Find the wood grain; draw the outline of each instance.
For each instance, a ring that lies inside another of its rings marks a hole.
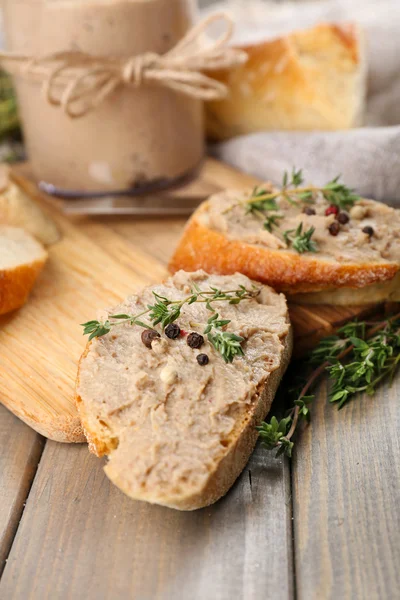
[[[84,438],[74,403],[74,390],[77,362],[85,344],[79,324],[95,317],[98,309],[117,304],[123,297],[166,276],[166,266],[184,226],[184,219],[173,219],[81,218],[68,219],[60,213],[53,201],[46,206],[62,231],[62,240],[49,249],[50,258],[26,306],[21,310],[0,320],[0,363],[5,366],[0,372],[0,401],[38,432],[53,440],[67,442],[82,442]],[[361,314],[359,308],[341,309],[329,307],[300,307],[292,306],[290,310],[296,339],[295,350],[300,353],[313,346],[321,336],[329,334],[347,319]],[[228,187],[244,188],[255,185],[257,180],[215,160],[208,158],[197,178],[190,186],[191,192],[201,196]],[[26,177],[21,180],[27,192],[43,205],[46,199],[38,193],[35,184]],[[18,170],[19,176],[30,173],[24,168]]]
[[[5,565],[5,561],[11,546],[23,509],[24,503],[28,495],[29,491],[43,447],[43,441],[40,436],[21,422],[4,407],[0,406],[0,577]]]
[[[396,597],[400,588],[400,460],[400,412],[399,408],[400,382],[398,377],[392,387],[381,387],[373,397],[365,396],[357,397],[346,407],[339,411],[327,402],[325,385],[320,389],[313,411],[312,425],[299,436],[293,464],[294,530],[295,534],[296,584],[299,599],[310,600],[326,598],[382,600]]]
[[[102,470],[102,461],[90,455],[84,446],[68,446],[48,442],[0,585],[0,598],[49,599],[71,599],[84,597],[88,600],[124,600],[128,598],[143,600],[174,600],[178,598],[196,600],[231,600],[235,598],[276,600],[289,600],[293,593],[290,486],[288,464],[274,458],[263,450],[256,450],[243,474],[226,497],[214,506],[194,512],[184,513],[130,500],[107,480]],[[249,482],[249,468],[252,476],[252,488]]]
[[[0,372],[0,401],[37,431],[54,440],[65,442],[80,442],[84,440],[74,402],[74,386],[77,362],[85,344],[79,324],[93,317],[97,310],[116,303],[123,297],[133,292],[145,284],[156,280],[166,272],[152,260],[138,250],[128,261],[129,249],[126,245],[121,249],[111,232],[108,238],[113,247],[114,259],[107,250],[105,241],[101,239],[97,245],[65,219],[54,214],[62,232],[62,240],[50,248],[50,259],[36,285],[27,305],[17,312],[0,320],[0,361],[3,367]]]
[[[399,588],[400,532],[399,511],[399,378],[392,388],[382,387],[373,398],[359,398],[341,412],[326,404],[325,387],[318,393],[311,426],[298,437],[292,465],[292,495],[288,465],[258,447],[239,480],[225,498],[212,507],[188,514],[131,501],[107,480],[102,469],[102,461],[88,454],[86,446],[47,443],[0,584],[0,598],[50,599],[161,600],[188,598],[195,600],[269,599],[289,600],[294,597],[294,574],[297,595],[301,600],[397,598]],[[75,415],[71,397],[76,364],[83,343],[77,323],[92,316],[94,307],[106,306],[145,282],[150,283],[165,275],[165,266],[184,222],[180,220],[75,219],[71,224],[60,217],[64,236],[27,308],[3,321],[0,330],[0,395],[18,401],[25,412],[31,399],[41,404],[41,413],[54,425],[56,413],[67,406],[72,419]],[[41,450],[40,437],[0,407],[0,562],[4,560],[11,545]],[[328,332],[354,313],[325,307],[299,308],[291,313],[299,340]],[[210,160],[203,174],[208,186],[227,184],[230,169]],[[291,503],[293,500],[295,571],[293,574]],[[27,376],[19,366],[27,364]],[[52,393],[57,397],[56,404],[51,404]],[[52,334],[61,327],[62,336]]]

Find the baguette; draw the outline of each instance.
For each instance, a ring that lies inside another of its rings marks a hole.
[[[211,286],[223,290],[239,289],[243,285],[254,296],[231,305],[227,300],[212,303],[220,317],[230,321],[223,329],[241,335],[244,355],[234,357],[232,362],[225,363],[222,356],[206,338],[199,349],[190,348],[188,331],[202,332],[211,314],[205,303],[185,304],[176,322],[181,328],[181,335],[176,339],[170,339],[163,333],[146,348],[142,342],[143,328],[127,323],[116,325],[110,333],[89,342],[79,364],[76,395],[78,409],[91,451],[99,455],[106,454],[110,458],[104,470],[111,481],[132,498],[183,510],[193,510],[214,503],[227,492],[243,469],[256,443],[257,433],[255,427],[267,414],[282,376],[289,362],[292,348],[292,337],[285,298],[267,287],[257,286],[242,274],[236,274],[230,277],[210,276],[201,271],[190,274],[181,272],[153,289],[147,288],[137,296],[130,297],[120,306],[102,315],[104,320],[117,313],[137,313],[154,301],[153,291],[163,297],[181,299],[196,290],[210,290]],[[198,353],[207,354],[209,363],[200,365],[197,360]]]
[[[24,304],[35,282],[47,259],[47,252],[40,243],[22,229],[6,226],[0,226],[0,315],[10,312],[19,308]]]
[[[290,300],[298,303],[363,304],[386,300],[396,301],[399,297],[400,246],[400,211],[375,201],[362,199],[355,204],[348,213],[342,212],[348,222],[344,224],[339,223],[335,214],[324,214],[332,209],[324,197],[317,196],[312,209],[315,214],[305,214],[308,204],[300,202],[294,206],[282,197],[278,198],[277,212],[272,213],[280,216],[278,223],[270,232],[263,228],[262,215],[246,211],[250,193],[228,191],[213,196],[199,207],[189,221],[168,268],[172,273],[180,269],[190,270],[203,269],[211,273],[229,274],[238,271],[255,280],[265,283],[286,294]],[[284,236],[285,231],[292,231],[292,236],[301,223],[304,232],[313,229],[312,240],[317,250],[299,253]]]
[[[361,124],[365,105],[366,85],[366,74],[363,37],[359,29],[353,25],[320,24],[308,30],[294,32],[284,37],[250,46],[240,47],[248,53],[248,60],[242,67],[229,71],[213,72],[212,76],[229,86],[230,92],[228,99],[206,103],[206,120],[208,136],[215,140],[223,140],[238,135],[267,130],[334,130],[351,128]]]

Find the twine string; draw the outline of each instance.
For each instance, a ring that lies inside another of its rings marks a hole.
[[[230,17],[223,12],[208,17],[196,25],[166,54],[160,55],[150,52],[125,59],[110,57],[95,57],[82,52],[57,52],[41,58],[36,58],[4,52],[0,54],[0,63],[11,73],[41,81],[46,99],[51,105],[61,107],[70,118],[81,117],[96,109],[102,103],[120,86],[131,86],[136,88],[153,83],[200,100],[215,100],[225,98],[228,92],[227,86],[206,74],[211,70],[228,69],[241,65],[248,59],[244,51],[226,46],[232,35],[233,23]],[[217,39],[204,43],[207,32],[216,21],[222,21],[226,28]]]

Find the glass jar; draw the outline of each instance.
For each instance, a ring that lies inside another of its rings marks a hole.
[[[173,181],[196,167],[204,154],[204,139],[201,101],[156,85],[143,85],[138,88],[121,86],[91,112],[80,118],[69,118],[61,108],[50,105],[42,93],[41,84],[19,74],[15,79],[28,154],[36,177],[62,188],[90,191],[123,189],[160,179]],[[6,0],[4,4],[6,33],[8,49],[25,55],[39,57],[56,52],[77,50],[94,55],[105,56],[129,57],[148,52],[163,54],[173,47],[191,27],[194,9],[192,0]]]

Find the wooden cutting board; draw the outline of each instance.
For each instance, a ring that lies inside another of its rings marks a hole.
[[[159,219],[117,217],[68,219],[60,213],[53,202],[38,193],[26,169],[17,171],[25,176],[24,186],[46,209],[59,225],[62,235],[61,240],[49,249],[50,258],[25,307],[0,319],[0,401],[16,415],[44,436],[60,442],[84,442],[84,437],[74,403],[74,385],[78,361],[86,342],[79,324],[95,317],[98,309],[116,304],[125,296],[166,276],[166,266],[186,219],[176,217]],[[298,353],[311,346],[349,319],[371,311],[371,307],[363,308],[305,307],[291,306],[291,314]],[[226,187],[245,187],[258,183],[255,179],[240,173],[210,158],[199,173],[197,180],[191,186],[191,192],[205,196]]]

